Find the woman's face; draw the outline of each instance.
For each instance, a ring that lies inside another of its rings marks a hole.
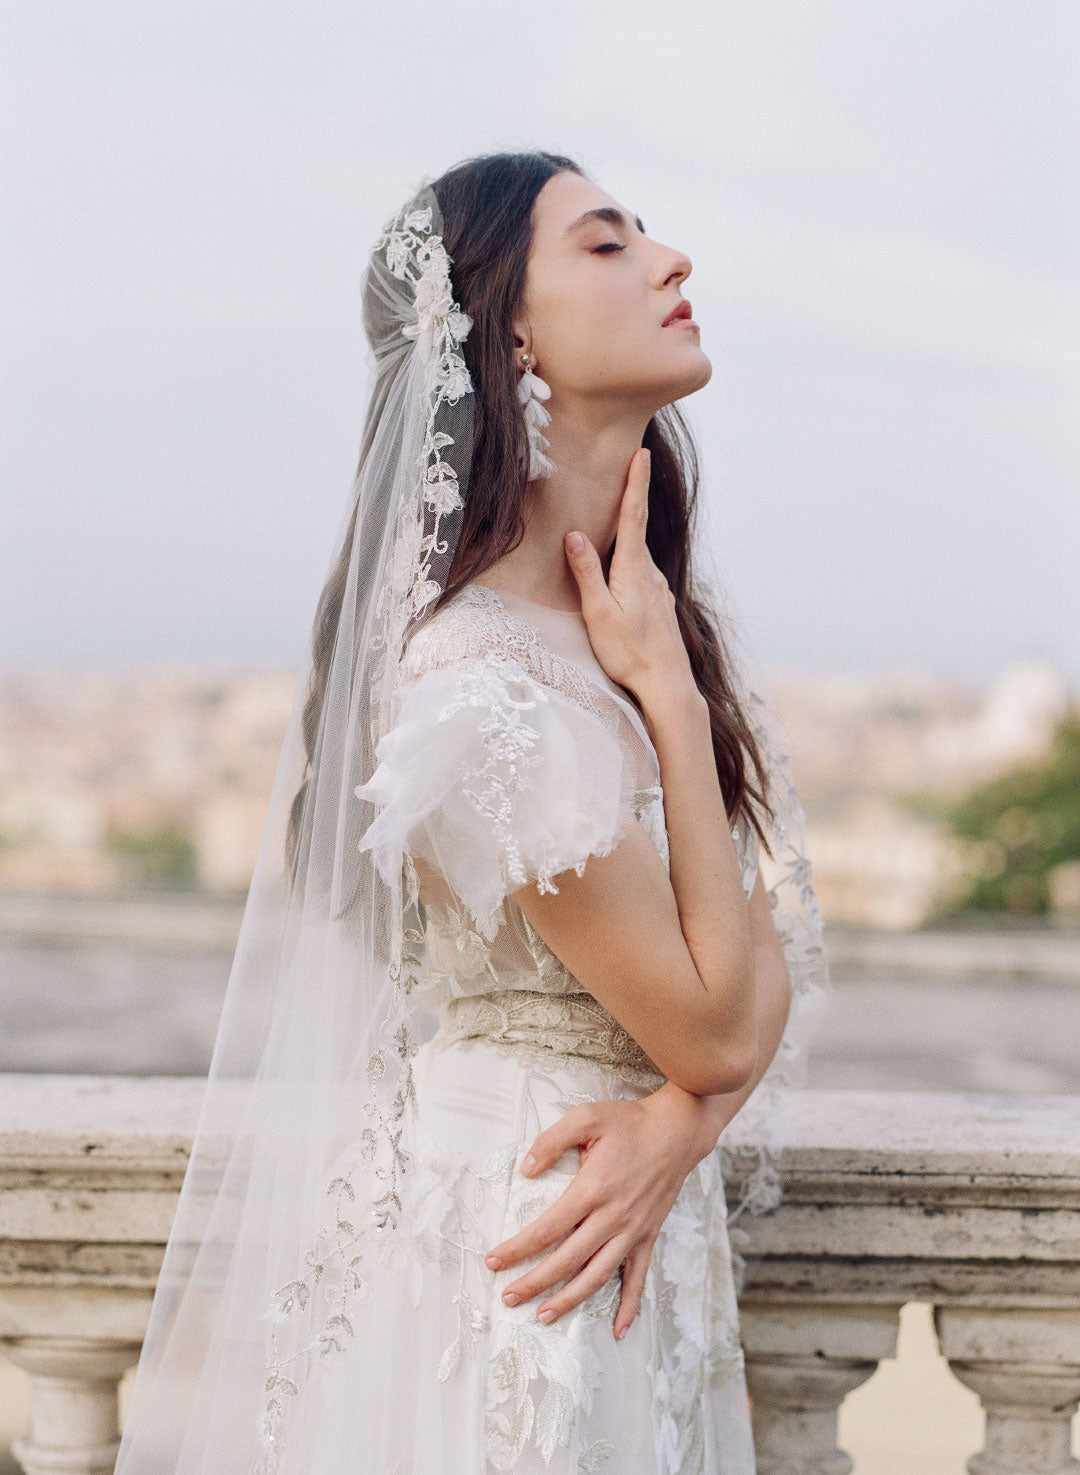
[[[688,256],[648,238],[637,219],[597,186],[571,171],[561,171],[547,181],[536,197],[523,307],[514,320],[518,353],[528,346],[538,372],[551,387],[553,398],[579,397],[584,401],[621,401],[646,416],[705,385],[712,374],[711,362],[700,346],[700,331],[682,320],[662,326],[682,296],[682,287],[692,268]],[[618,212],[607,219],[588,212]]]

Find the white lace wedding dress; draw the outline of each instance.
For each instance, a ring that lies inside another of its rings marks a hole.
[[[416,1111],[404,1144],[415,1159],[402,1218],[410,1227],[375,1276],[367,1266],[367,1324],[381,1328],[378,1336],[353,1339],[304,1411],[305,1472],[345,1471],[341,1451],[356,1451],[347,1468],[356,1475],[595,1475],[753,1475],[754,1459],[719,1155],[713,1151],[689,1174],[654,1247],[641,1311],[621,1342],[612,1336],[620,1276],[549,1326],[536,1320],[541,1297],[510,1309],[500,1292],[548,1252],[494,1274],[482,1257],[557,1200],[578,1167],[576,1148],[536,1179],[517,1171],[533,1138],[578,1102],[640,1098],[664,1082],[649,1058],[547,948],[508,894],[527,878],[540,881],[610,850],[636,817],[669,863],[658,760],[638,708],[598,665],[582,619],[473,582],[446,603],[413,637],[406,655],[408,681],[395,727],[379,747],[379,767],[364,791],[384,803],[364,842],[392,857],[402,851],[414,922],[406,933],[410,970],[435,1029],[415,1056]],[[748,896],[757,872],[756,836],[734,834]],[[359,1147],[340,1167],[364,1172]]]

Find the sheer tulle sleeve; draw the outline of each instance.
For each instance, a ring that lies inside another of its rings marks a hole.
[[[485,657],[427,670],[404,686],[395,722],[376,747],[377,766],[369,781],[354,792],[379,808],[358,846],[370,850],[387,882],[399,879],[405,853],[434,867],[473,916],[478,930],[490,940],[497,933],[503,897],[531,881],[542,891],[557,892],[552,878],[572,867],[580,876],[590,855],[608,855],[635,820],[633,777],[618,736],[597,716],[557,690],[538,682],[513,661]]]

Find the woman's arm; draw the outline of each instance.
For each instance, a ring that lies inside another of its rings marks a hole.
[[[568,1149],[581,1148],[580,1169],[558,1201],[514,1237],[492,1248],[487,1261],[492,1270],[510,1266],[555,1244],[559,1247],[502,1293],[526,1302],[562,1280],[567,1282],[538,1306],[538,1315],[548,1310],[560,1317],[594,1292],[623,1264],[622,1293],[612,1332],[619,1339],[639,1310],[652,1249],[660,1229],[689,1172],[715,1147],[718,1138],[760,1080],[780,1043],[791,1000],[789,973],[760,874],[749,898],[748,910],[753,940],[759,1034],[754,1072],[744,1087],[723,1095],[698,1097],[669,1082],[641,1101],[615,1101],[574,1108],[538,1136],[529,1148],[535,1164],[528,1176],[544,1172]]]
[[[659,762],[670,854],[669,870],[641,823],[635,823],[609,856],[592,856],[580,877],[570,870],[559,875],[557,893],[540,893],[531,882],[514,893],[515,901],[550,949],[637,1041],[667,1078],[695,1095],[723,1094],[743,1088],[753,1073],[758,1043],[753,947],[743,882],[715,763],[708,704],[697,687],[676,616],[674,596],[650,556],[645,539],[648,485],[648,454],[640,451],[632,461],[607,581],[595,549],[585,538],[581,551],[571,557],[592,647],[606,672],[636,696],[646,716]]]
[[[714,1148],[721,1133],[753,1092],[778,1050],[788,1018],[792,995],[790,973],[780,940],[772,918],[770,902],[759,871],[748,902],[748,912],[753,941],[758,1028],[756,1059],[752,1075],[744,1086],[730,1093],[695,1097],[668,1081],[654,1096],[667,1093],[677,1100],[680,1096],[690,1121],[699,1121],[704,1145],[698,1160]]]
[[[591,859],[581,878],[567,871],[555,896],[540,897],[533,887],[522,888],[514,898],[552,950],[644,1047],[668,1077],[667,1085],[643,1100],[594,1103],[573,1109],[535,1139],[521,1171],[541,1173],[571,1146],[581,1148],[579,1171],[556,1203],[528,1227],[487,1254],[489,1267],[499,1270],[557,1244],[550,1255],[502,1293],[513,1305],[566,1281],[537,1311],[546,1320],[553,1320],[599,1289],[623,1263],[623,1292],[613,1329],[621,1337],[638,1309],[653,1243],[688,1173],[708,1152],[759,1081],[779,1045],[790,1004],[790,979],[760,875],[747,902],[715,768],[707,710],[693,680],[669,588],[650,558],[645,541],[649,457],[639,452],[631,466],[608,583],[587,539],[576,553],[566,540],[594,650],[608,674],[636,694],[645,712],[660,762],[671,860],[669,873],[645,831],[637,825],[609,857]]]

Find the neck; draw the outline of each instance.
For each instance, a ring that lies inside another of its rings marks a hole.
[[[630,460],[641,444],[653,410],[627,415],[625,404],[618,415],[600,418],[593,403],[586,414],[562,403],[543,432],[549,443],[548,455],[556,467],[551,476],[532,482],[527,493],[526,529],[521,542],[494,565],[500,580],[505,572],[507,587],[537,602],[576,608],[581,607],[578,587],[565,555],[563,539],[573,529],[588,537],[596,549],[607,577]]]

